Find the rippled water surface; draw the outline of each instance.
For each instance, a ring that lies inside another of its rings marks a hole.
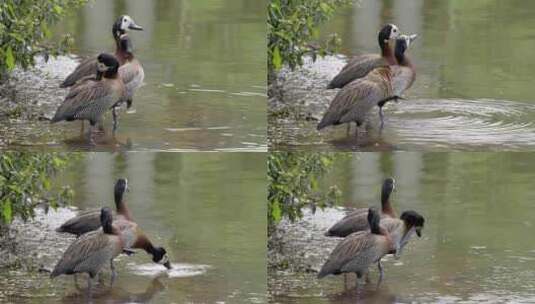
[[[279,78],[282,88],[282,103],[270,101],[269,144],[276,149],[309,150],[362,150],[366,151],[389,150],[532,150],[535,142],[535,102],[531,91],[534,63],[525,59],[531,57],[533,36],[527,16],[535,14],[535,3],[515,1],[428,1],[421,0],[390,1],[361,0],[351,8],[343,10],[322,30],[325,35],[336,31],[344,41],[340,55],[321,59],[314,63],[307,62],[304,67],[294,72],[283,71]],[[385,130],[379,135],[377,124],[377,113],[372,113],[373,127],[368,133],[362,132],[356,140],[353,133],[347,137],[345,127],[333,127],[319,133],[314,128],[337,91],[324,90],[328,82],[344,65],[348,56],[364,53],[378,52],[376,33],[382,24],[391,22],[398,25],[402,31],[420,34],[408,53],[417,69],[417,81],[406,93],[407,100],[387,104]],[[290,105],[290,116],[280,109]]]
[[[113,288],[109,287],[110,272],[108,266],[103,269],[103,283],[96,284],[94,303],[266,303],[266,264],[265,155],[261,153],[200,154],[196,153],[139,153],[124,155],[97,153],[85,155],[78,163],[77,170],[71,170],[61,178],[76,190],[74,204],[79,209],[113,206],[113,185],[116,177],[128,177],[130,190],[126,197],[127,203],[137,223],[156,245],[166,247],[173,269],[167,270],[161,265],[152,263],[150,257],[143,250],[130,257],[121,254],[116,263],[118,275]],[[49,274],[23,270],[1,270],[0,275],[0,302],[31,303],[80,303],[87,302],[85,290],[76,290],[72,276],[62,276],[50,281]],[[73,238],[55,233],[54,229],[75,213],[70,209],[61,209],[46,216],[39,214],[39,224],[25,229],[23,223],[16,226],[21,230],[28,248],[36,252],[35,263],[50,270]],[[86,288],[85,275],[80,276],[80,286]]]
[[[111,25],[120,14],[129,14],[146,30],[131,33],[135,54],[143,65],[145,72],[145,84],[136,94],[134,104],[135,111],[129,113],[121,112],[119,130],[114,139],[109,133],[97,140],[97,147],[88,147],[86,138],[80,138],[80,123],[63,123],[51,126],[45,121],[29,122],[25,120],[12,119],[0,122],[0,128],[3,133],[1,145],[9,147],[41,147],[62,149],[89,150],[242,150],[254,151],[266,150],[266,130],[265,5],[254,1],[168,0],[157,1],[135,0],[131,1],[115,0],[94,0],[58,26],[55,32],[59,34],[70,33],[75,40],[75,50],[72,58],[63,57],[40,66],[34,73],[19,73],[18,98],[30,101],[38,106],[37,111],[45,117],[51,117],[67,92],[58,88],[59,83],[76,65],[79,56],[95,55],[102,51],[114,52],[114,44],[111,34]],[[109,116],[107,122],[108,131],[111,126]]]
[[[379,206],[380,190],[383,177],[394,176],[398,185],[391,200],[398,213],[412,209],[422,214],[426,220],[422,238],[413,238],[398,261],[388,257],[385,263],[385,279],[380,287],[376,289],[377,267],[371,267],[371,284],[355,286],[354,275],[348,275],[350,288],[344,289],[344,276],[330,276],[320,280],[316,279],[317,271],[339,240],[324,237],[323,233],[347,212],[342,208],[330,208],[313,214],[306,212],[304,219],[294,224],[284,223],[279,227],[283,230],[284,250],[294,263],[297,270],[280,271],[270,270],[268,275],[270,302],[275,303],[489,303],[533,303],[535,299],[535,244],[531,242],[535,220],[532,204],[535,199],[533,180],[535,169],[535,156],[531,154],[510,153],[362,153],[339,163],[334,171],[322,183],[325,187],[335,184],[343,191],[344,208]]]

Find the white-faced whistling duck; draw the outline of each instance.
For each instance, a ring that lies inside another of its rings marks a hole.
[[[416,76],[414,67],[405,53],[411,43],[418,36],[414,35],[408,36],[402,35],[396,39],[395,56],[398,64],[374,69],[364,77],[353,81],[340,90],[332,101],[328,109],[324,114],[323,118],[317,126],[317,131],[332,125],[348,124],[348,134],[350,129],[350,123],[355,122],[357,126],[356,136],[358,133],[358,127],[363,124],[368,122],[368,114],[371,109],[378,105],[382,129],[384,125],[384,116],[383,107],[388,101],[400,99],[403,92],[409,88],[414,81]]]
[[[60,87],[64,88],[72,86],[82,79],[89,76],[89,77],[93,76],[94,78],[97,65],[97,57],[91,57],[82,61],[68,77],[64,81],[60,86]],[[135,23],[133,19],[130,16],[124,15],[118,18],[112,27],[112,32],[114,40],[116,44],[116,49],[115,53],[118,58],[120,58],[121,49],[120,42],[120,36],[131,30],[141,31],[143,28]],[[120,65],[124,64],[124,61],[119,61]]]
[[[365,54],[351,58],[350,60],[336,76],[332,79],[327,88],[330,89],[341,88],[356,79],[364,77],[371,71],[376,68],[392,65],[396,63],[390,41],[398,38],[400,33],[398,27],[392,24],[385,24],[378,34],[378,42],[381,50],[381,54]]]
[[[337,275],[345,273],[356,273],[358,279],[368,273],[369,266],[377,262],[380,273],[379,282],[381,282],[384,272],[380,261],[383,256],[394,252],[395,246],[387,231],[379,225],[380,221],[380,216],[378,212],[372,208],[370,208],[367,215],[370,228],[370,231],[362,231],[350,234],[339,243],[332,252],[318,274],[318,280],[330,274]]]
[[[353,211],[335,224],[325,233],[325,236],[345,237],[352,233],[360,231],[365,231],[369,229],[368,218],[368,208],[362,208]],[[396,218],[396,214],[391,205],[390,198],[392,193],[395,188],[395,180],[392,178],[386,178],[383,183],[381,190],[381,217],[385,217]]]

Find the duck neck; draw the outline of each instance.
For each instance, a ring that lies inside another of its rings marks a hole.
[[[117,232],[114,228],[111,222],[107,222],[102,225],[103,231],[106,234],[118,234],[115,232]]]
[[[386,214],[392,217],[395,217],[395,213],[391,205],[390,201],[390,197],[391,191],[385,190],[383,190],[381,195],[381,199],[382,213],[385,214]]]
[[[104,73],[100,71],[97,71],[96,78],[97,82],[98,81],[102,80]]]
[[[120,47],[118,47],[118,48],[115,55],[118,60],[120,65],[124,65],[125,63],[130,61],[134,59],[134,55],[132,53],[128,52]]]
[[[396,64],[396,60],[394,56],[393,52],[390,46],[389,41],[380,41],[381,55],[384,59],[386,59],[390,66]]]
[[[143,234],[139,235],[133,247],[145,250],[147,253],[153,256],[156,252],[156,249],[148,238]]]
[[[126,203],[124,199],[124,192],[117,191],[119,192],[115,192],[115,199],[116,209],[117,213],[122,215],[128,220],[132,220],[132,218],[129,210],[126,205]]]
[[[103,73],[103,77],[109,79],[114,79],[118,78],[118,74],[116,70],[110,70],[108,71],[107,71]]]

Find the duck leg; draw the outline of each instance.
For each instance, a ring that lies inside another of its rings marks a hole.
[[[115,105],[112,109],[113,125],[113,133],[115,133],[117,129],[118,125],[118,121],[117,119],[118,117],[116,107]]]
[[[89,298],[91,298],[92,288],[92,283],[93,275],[90,274],[88,277],[88,282],[87,293]]]
[[[380,125],[380,131],[382,131],[384,126],[384,113],[383,108],[381,105],[379,108],[379,115],[381,124]]]
[[[81,120],[81,127],[80,132],[81,136],[83,136],[85,129],[85,125],[84,120]]]
[[[350,133],[351,126],[351,122],[349,122],[348,124],[347,122],[346,135],[347,136],[349,137]]]
[[[381,283],[383,278],[384,272],[384,270],[380,259],[378,262],[379,276],[378,283],[378,287]]]
[[[95,145],[96,145],[94,138],[96,125],[96,122],[90,121],[90,125],[89,140],[89,144],[94,146]]]
[[[111,259],[110,262],[111,275],[111,279],[110,286],[113,286],[115,279],[117,275],[117,274],[113,261],[113,259]]]
[[[127,102],[127,109],[130,109],[132,106],[133,102],[132,98],[128,98],[130,99],[127,99],[126,104]]]

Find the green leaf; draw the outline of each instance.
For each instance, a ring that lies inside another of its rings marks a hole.
[[[15,67],[15,60],[11,46],[9,46],[6,52],[6,59],[5,57],[7,69],[10,71],[14,69]]]
[[[11,223],[12,219],[12,209],[11,202],[9,201],[5,201],[3,205],[2,212],[2,213],[5,223]]]
[[[272,62],[275,69],[275,70],[279,70],[282,66],[282,60],[280,51],[279,47],[275,47],[272,57]]]
[[[273,222],[278,223],[282,218],[282,214],[278,201],[274,201],[272,205],[272,214]]]

